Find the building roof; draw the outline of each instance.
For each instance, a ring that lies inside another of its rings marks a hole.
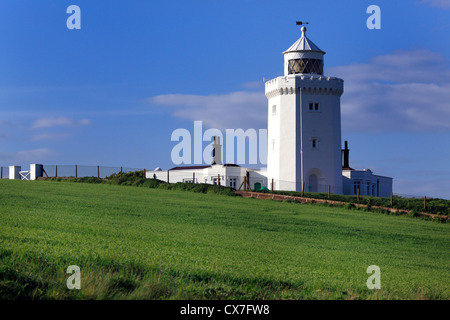
[[[227,164],[229,163],[223,165],[226,167],[241,167],[239,165],[235,164]]]
[[[392,177],[382,176],[384,175],[378,175],[373,173],[372,170],[368,169],[359,169],[346,168],[342,168],[343,171],[349,171],[353,173],[366,173],[376,177],[380,177],[384,178],[393,179]]]
[[[283,54],[290,52],[307,51],[313,51],[320,52],[324,54],[326,53],[323,51],[308,38],[306,36],[306,27],[302,27],[302,35],[290,48],[286,50]]]
[[[201,169],[210,168],[213,166],[209,165],[201,165],[197,166],[183,166],[175,167],[168,170],[174,171],[172,170],[190,170]],[[239,165],[235,164],[225,164],[222,166],[227,167],[240,167]]]
[[[212,166],[210,165],[203,165],[199,166],[188,166],[180,167],[176,167],[169,169],[170,171],[177,170],[185,170],[202,169],[209,168]]]

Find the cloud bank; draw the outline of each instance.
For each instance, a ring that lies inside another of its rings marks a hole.
[[[341,100],[342,120],[342,130],[348,132],[450,132],[450,74],[449,63],[441,54],[422,49],[409,51],[396,51],[390,54],[374,57],[369,62],[328,68],[326,74],[344,78],[344,93]],[[169,108],[175,117],[191,120],[202,120],[208,125],[219,129],[228,128],[267,128],[267,100],[263,91],[253,92],[242,91],[219,95],[195,95],[173,94],[154,96],[147,100],[152,106]]]
[[[173,107],[172,112],[173,116],[185,119],[194,120],[202,120],[205,124],[218,129],[235,128],[265,128],[267,125],[267,100],[263,92],[232,92],[227,94],[202,96],[200,95],[189,95],[177,94],[161,95],[149,98],[147,101],[151,104],[156,106]]]
[[[437,7],[443,9],[450,9],[450,1],[446,0],[421,0],[420,3],[424,3],[429,5],[433,7]]]
[[[34,121],[31,127],[31,129],[36,129],[54,127],[58,126],[61,127],[75,127],[86,126],[91,124],[91,121],[88,119],[75,120],[67,117],[60,117],[56,118],[40,118]]]
[[[344,94],[341,101],[342,107],[342,126],[345,131],[356,132],[450,132],[450,71],[447,66],[448,62],[440,54],[425,50],[416,50],[412,51],[397,51],[391,54],[375,57],[367,64],[355,64],[330,68],[327,73],[344,79]]]
[[[40,149],[23,150],[15,152],[0,152],[0,158],[3,164],[7,163],[11,165],[23,164],[32,163],[36,163],[47,160],[57,155],[54,151],[48,148],[38,148]]]

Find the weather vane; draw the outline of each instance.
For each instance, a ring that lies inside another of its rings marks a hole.
[[[297,21],[296,20],[296,25],[305,25],[309,24],[309,22]]]
[[[306,28],[306,27],[302,25],[306,25],[310,23],[308,22],[300,21],[296,21],[296,25],[301,25],[302,37],[305,36]]]

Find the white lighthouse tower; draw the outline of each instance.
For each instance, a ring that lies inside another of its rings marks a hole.
[[[268,145],[267,170],[268,184],[273,179],[273,189],[278,190],[288,190],[301,191],[304,183],[305,191],[318,192],[326,192],[329,185],[333,193],[342,193],[341,131],[340,98],[343,92],[343,80],[338,78],[324,76],[323,69],[323,57],[325,53],[310,40],[306,36],[306,27],[301,27],[302,35],[289,49],[284,52],[284,75],[265,82],[265,93],[268,100]]]

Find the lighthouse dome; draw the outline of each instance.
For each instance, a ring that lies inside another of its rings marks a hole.
[[[284,75],[297,74],[318,74],[323,75],[323,57],[325,53],[306,36],[306,27],[301,27],[302,35],[290,48],[283,52],[285,62],[284,65]]]

